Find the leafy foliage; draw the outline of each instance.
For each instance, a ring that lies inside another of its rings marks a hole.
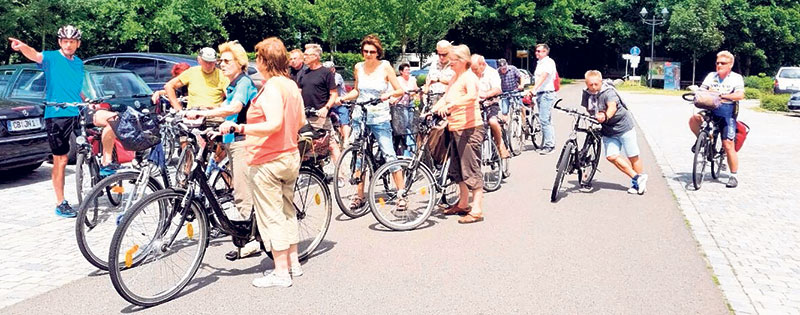
[[[762,91],[767,92],[771,92],[773,88],[774,82],[772,77],[767,77],[763,72],[757,76],[748,76],[744,78],[745,87],[753,88]]]
[[[791,95],[789,94],[779,94],[763,93],[760,99],[761,101],[760,107],[767,110],[774,111],[781,111],[785,112],[788,111],[788,105],[787,105]]]

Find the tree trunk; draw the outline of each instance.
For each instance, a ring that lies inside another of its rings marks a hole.
[[[693,65],[692,68],[693,68],[692,75],[692,85],[695,85],[696,73],[696,63],[697,57],[696,59],[696,54],[693,53],[692,58]]]
[[[42,31],[41,39],[41,50],[39,51],[45,51],[45,50],[46,33]]]

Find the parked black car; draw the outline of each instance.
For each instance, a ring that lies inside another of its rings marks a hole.
[[[38,160],[39,156],[49,157],[50,152],[44,131],[43,114],[46,81],[43,71],[34,63],[0,66],[0,114],[0,145],[0,169],[40,165],[43,160]],[[131,71],[91,66],[86,66],[83,93],[89,100],[114,95],[107,101],[113,110],[122,112],[128,105],[140,110],[151,108],[150,97],[152,91],[143,80]],[[32,143],[33,133],[41,136],[42,143]],[[25,162],[14,160],[28,155],[37,157]],[[70,162],[74,161],[74,150],[70,150]],[[22,140],[16,141],[16,136],[24,136]],[[25,146],[25,150],[14,146]],[[39,121],[37,125],[32,119]],[[25,118],[25,111],[29,118]],[[20,118],[26,122],[18,121]]]
[[[175,64],[184,62],[192,66],[197,66],[197,61],[196,56],[164,53],[113,53],[98,55],[85,59],[84,64],[91,65],[124,69],[132,71],[141,77],[151,89],[155,91],[163,89],[164,84],[172,78],[171,69]],[[251,62],[248,68],[248,74],[254,81],[257,87],[260,87],[263,79],[257,71],[254,62]]]

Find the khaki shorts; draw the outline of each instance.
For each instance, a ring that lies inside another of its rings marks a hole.
[[[482,126],[456,131],[451,131],[451,141],[453,141],[450,151],[451,164],[447,174],[455,183],[465,182],[466,186],[471,190],[482,189],[483,185],[483,174],[481,170],[481,147],[485,132]]]
[[[298,151],[286,153],[273,160],[263,164],[250,166],[248,179],[250,183],[259,233],[266,248],[280,251],[287,250],[290,245],[299,243],[298,221],[293,203],[294,189],[300,166],[300,159]]]

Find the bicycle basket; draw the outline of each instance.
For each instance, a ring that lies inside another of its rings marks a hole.
[[[693,102],[694,106],[700,109],[713,110],[717,108],[721,105],[721,100],[720,95],[718,92],[699,90],[694,93]]]
[[[302,162],[311,159],[321,159],[327,157],[330,153],[330,137],[329,133],[322,129],[317,129],[309,124],[305,124],[298,132],[298,149],[300,153]]]
[[[135,151],[139,151],[147,149],[160,143],[161,137],[158,119],[154,113],[143,113],[136,110],[131,107],[127,107],[125,111],[118,114],[116,119],[109,121],[113,131],[119,141],[126,150]]]

